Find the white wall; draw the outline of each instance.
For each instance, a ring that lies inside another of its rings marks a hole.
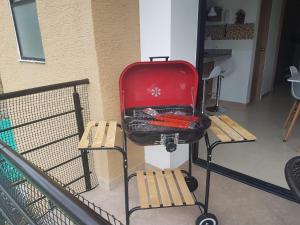
[[[170,40],[171,32],[171,0],[166,0],[162,1],[158,0],[139,0],[140,26],[140,33],[141,55],[141,61],[149,61],[149,57],[154,56],[171,56],[171,44]],[[145,162],[152,165],[162,169],[170,167],[171,159],[170,153],[166,152],[164,146],[145,146]]]
[[[182,145],[182,144],[177,146],[177,150],[174,152],[170,153],[166,151],[165,146],[160,145],[152,146],[146,146],[145,149],[145,159],[146,163],[154,166],[161,169],[173,168],[177,168],[178,167],[188,160],[188,145]]]
[[[251,69],[252,64],[253,44],[253,40],[222,40],[214,41],[210,40],[205,42],[205,48],[220,49],[232,49],[232,57],[225,59],[221,59],[215,62],[215,65],[221,65],[222,69],[226,71],[224,74],[225,78],[222,80],[221,97],[222,100],[240,103],[244,104],[248,103],[249,96],[248,91],[249,85],[251,85],[251,76],[252,78]]]
[[[220,65],[226,70],[225,77],[222,82],[221,99],[223,100],[245,104],[249,103],[252,78],[253,64],[255,49],[255,39],[253,40],[207,40],[205,43],[205,48],[210,49],[232,49],[232,57],[225,60],[221,59],[214,64],[216,65]],[[235,23],[235,13],[240,9],[245,10],[246,14],[245,23],[255,23],[257,28],[257,23],[259,14],[260,2],[261,0],[244,1],[236,0],[212,0],[208,1],[208,6],[219,6],[228,12],[228,16],[227,23]]]
[[[149,56],[170,56],[171,52],[171,45],[170,41],[171,29],[171,0],[139,0],[140,22],[140,31],[141,53],[141,57],[142,61],[149,61]]]
[[[195,66],[196,62],[197,38],[198,16],[198,0],[184,0],[186,1],[178,0],[172,0],[171,9],[171,59],[176,60],[185,60],[191,63]],[[170,163],[172,168],[174,168],[188,160],[188,145],[179,145],[177,151],[171,154],[171,158]]]
[[[171,58],[175,60],[178,59],[185,60],[195,65],[196,59],[197,37],[198,15],[198,0],[172,0],[171,9],[172,7],[171,16]]]
[[[141,42],[141,60],[149,61],[149,56],[170,56],[171,59],[176,60],[186,60],[195,65],[197,41],[198,0],[163,0],[140,0],[140,20]],[[145,162],[160,168],[176,168],[188,160],[188,145],[177,145],[178,150],[172,153],[167,153],[164,146],[149,146],[145,147]]]
[[[281,18],[282,9],[284,5],[284,0],[275,0],[277,1],[273,1],[271,15],[269,31],[268,37],[268,41],[266,49],[266,55],[263,76],[262,84],[261,95],[262,96],[266,94],[272,90],[273,84],[273,80],[275,75],[275,71],[276,69],[274,65],[277,63],[277,51],[280,40],[281,39],[277,37],[280,35],[280,31],[281,27],[279,23]]]

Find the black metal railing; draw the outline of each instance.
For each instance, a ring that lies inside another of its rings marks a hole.
[[[89,79],[81,80],[40,87],[0,95],[0,139],[39,168],[66,184],[79,193],[90,190],[97,185],[97,181],[94,170],[92,156],[87,152],[81,154],[77,148],[78,141],[83,132],[84,126],[89,119],[88,90]]]
[[[97,186],[97,181],[94,169],[92,154],[88,152],[80,153],[78,149],[78,140],[82,135],[85,125],[89,119],[88,90],[89,80],[86,79],[13,92],[0,95],[0,225],[57,224],[61,225],[68,224],[106,224],[123,225],[114,216],[82,197],[80,193],[91,190]]]
[[[82,197],[74,191],[67,187],[57,180],[48,176],[48,175],[4,143],[0,140],[0,154],[2,158],[0,162],[0,224],[25,225],[29,224],[36,225],[66,225],[72,224],[85,225],[108,225],[110,224],[119,225],[123,224],[113,216]]]

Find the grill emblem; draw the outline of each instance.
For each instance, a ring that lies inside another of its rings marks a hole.
[[[157,87],[153,87],[155,88],[152,88],[151,93],[152,96],[157,97],[161,95],[161,89]]]

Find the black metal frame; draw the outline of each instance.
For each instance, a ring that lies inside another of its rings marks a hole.
[[[203,159],[203,164],[205,164],[205,168],[207,172],[206,177],[206,192],[210,189],[210,177],[212,169],[212,153],[215,147],[222,144],[244,143],[249,142],[254,142],[252,141],[247,140],[239,141],[234,141],[226,142],[216,141],[212,143],[210,141],[208,133],[206,132],[204,136],[205,142],[206,143],[207,155],[206,161],[204,160]],[[193,162],[195,163],[197,161],[198,157],[198,149],[193,149],[192,157],[191,157]],[[209,196],[210,195],[206,193],[205,195],[205,206],[207,207],[204,213],[207,214],[208,212]]]
[[[19,50],[21,60],[25,60],[41,62],[45,62],[45,57],[43,58],[29,57],[23,56],[22,47],[21,49],[20,39],[18,31],[16,22],[15,21],[15,14],[13,8],[13,7],[18,5],[23,4],[30,2],[35,2],[35,0],[23,0],[17,1],[13,0],[9,0],[13,22],[16,35],[16,37],[18,44],[18,52]],[[42,44],[42,46],[44,52],[44,48]],[[40,25],[39,28],[40,30]]]
[[[198,72],[199,78],[198,91],[197,96],[196,109],[201,112],[202,112],[201,105],[203,96],[202,95],[203,86],[202,79],[201,77],[204,71],[204,62],[203,64],[204,55],[205,49],[204,51],[205,43],[205,28],[207,13],[207,0],[199,0],[198,7],[198,21],[197,38],[196,59],[196,68]],[[192,151],[195,152],[199,147],[199,142],[192,144]]]
[[[34,94],[50,91],[55,90],[82,85],[89,84],[89,79],[80,79],[82,80],[77,80],[55,84],[48,85],[39,87],[31,88],[29,89],[12,92],[5,93],[0,95],[0,100],[3,100],[12,98],[21,97]]]
[[[207,164],[207,160],[202,159],[198,157],[198,149],[193,149],[193,160],[192,158],[193,163],[197,165],[210,171],[215,172],[219,174],[251,186],[283,198],[300,204],[299,200],[294,196],[290,190],[275,185],[258,179],[238,172],[213,163]],[[205,136],[205,141],[208,153],[208,157],[210,157],[210,161],[212,161],[212,152],[217,145],[228,144],[245,143],[254,142],[254,140],[248,141],[249,140],[238,141],[234,141],[226,142],[216,141],[211,144],[207,132]]]
[[[75,110],[75,114],[77,123],[78,132],[79,136],[79,140],[80,140],[84,132],[84,121],[82,113],[82,108],[81,106],[79,93],[77,91],[76,86],[74,86],[73,98]],[[92,189],[92,185],[91,182],[89,164],[88,153],[86,152],[81,152],[81,154],[83,169],[85,181],[86,189],[88,191]]]
[[[207,148],[207,162],[206,160],[207,166],[206,182],[205,197],[205,203],[198,201],[194,193],[192,193],[195,200],[195,205],[186,205],[176,206],[174,205],[167,207],[160,205],[160,207],[156,207],[142,208],[139,206],[137,206],[130,208],[129,203],[129,189],[128,187],[129,181],[137,175],[136,173],[133,173],[128,176],[128,169],[127,146],[127,136],[125,132],[120,124],[118,124],[118,127],[121,131],[123,135],[122,141],[123,143],[123,147],[116,146],[112,148],[103,147],[99,148],[93,148],[89,146],[88,148],[84,148],[78,149],[82,152],[93,151],[102,150],[100,151],[107,150],[113,150],[117,151],[121,153],[123,157],[123,165],[124,185],[125,193],[124,197],[125,199],[125,203],[126,225],[130,225],[130,217],[133,212],[140,210],[164,208],[185,207],[198,206],[202,214],[208,214],[208,203],[210,191],[210,177],[211,171],[210,167],[211,163],[211,158],[212,160],[211,153],[213,148]],[[188,171],[182,170],[188,177],[192,177],[192,171],[193,151],[192,144],[189,144],[189,165]],[[205,137],[208,136],[206,132]]]
[[[2,94],[0,96],[0,102],[5,100],[16,99],[20,97],[31,96],[42,93],[52,91],[57,91],[63,89],[69,88],[73,88],[73,101],[74,107],[69,111],[65,111],[61,113],[54,114],[26,122],[24,123],[16,124],[13,126],[4,129],[0,129],[0,134],[8,131],[13,130],[20,128],[26,128],[26,126],[33,125],[38,123],[68,115],[75,114],[75,120],[78,132],[63,137],[33,148],[27,150],[19,153],[24,156],[35,151],[51,146],[75,137],[76,135],[80,139],[84,131],[84,125],[83,110],[89,110],[85,109],[81,106],[81,101],[79,93],[77,89],[82,85],[90,84],[88,79],[82,79],[84,80],[79,80],[44,86],[29,89],[13,92]],[[85,191],[88,191],[97,186],[92,185],[91,178],[91,174],[89,164],[89,159],[88,154],[82,153],[81,158],[83,169],[83,176],[76,178],[68,184],[72,184],[81,179],[84,179],[85,185]],[[59,164],[44,170],[47,172],[57,169],[57,168],[73,161],[80,157],[74,157]]]
[[[122,225],[122,223],[109,213],[81,196],[80,194],[98,186],[95,176],[91,154],[81,154],[76,151],[78,140],[82,135],[85,123],[89,120],[89,110],[87,89],[88,79],[84,79],[13,92],[0,95],[0,100],[2,111],[1,120],[8,120],[10,125],[0,125],[0,139],[11,147],[8,151],[14,151],[13,155],[18,158],[16,162],[2,153],[2,149],[0,147],[0,215],[0,225],[5,220],[12,224],[26,225],[45,224],[56,224],[57,221],[51,222],[45,220],[60,220],[58,224],[70,224],[70,220],[80,225],[81,221],[74,221],[60,206],[52,196],[59,197],[62,193],[52,191],[63,189],[78,200],[78,207],[88,208],[101,217],[109,224]],[[56,187],[52,189],[38,176],[33,176],[30,171],[43,175],[45,179],[50,179]],[[72,173],[72,177],[67,177],[71,173],[64,174],[65,170],[73,169],[75,165],[79,173]],[[69,210],[77,216],[81,216],[79,211],[74,208]],[[14,163],[25,163],[26,167],[18,168]],[[15,145],[11,143],[9,131],[12,133]],[[26,170],[33,165],[26,162],[33,162],[37,167]],[[60,154],[51,155],[52,150],[57,150]],[[27,177],[27,173],[31,174],[37,181]],[[69,203],[63,198],[59,198],[64,204]],[[65,131],[61,132],[57,129],[63,129],[67,126]],[[52,136],[57,130],[58,134]],[[48,160],[49,152],[51,156]]]
[[[211,171],[221,175],[237,181],[258,189],[275,195],[284,199],[298,203],[300,203],[295,197],[290,190],[264,181],[247,175],[241,173],[227,168],[214,163],[211,163]],[[192,160],[194,164],[203,168],[207,168],[206,161],[200,158]]]
[[[46,197],[58,207],[64,211],[76,224],[97,225],[107,225],[111,224],[89,207],[68,191],[61,186],[60,186],[37,167],[25,159],[7,145],[4,142],[0,141],[0,152],[4,158],[14,165],[17,169],[21,171],[28,180],[37,187],[44,193]],[[25,217],[29,224],[36,224],[36,221],[32,220],[30,216],[24,210],[6,190],[5,187],[0,186],[0,192],[3,192],[8,200],[13,203],[13,207],[17,209],[20,212],[22,212],[22,216]],[[6,205],[5,204],[5,208],[10,206]]]

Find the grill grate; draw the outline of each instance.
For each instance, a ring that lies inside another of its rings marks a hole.
[[[154,118],[144,112],[144,108],[138,108],[136,109],[131,109],[126,111],[126,115],[124,119],[125,124],[128,129],[128,131],[135,132],[149,132],[165,133],[173,132],[171,133],[181,132],[187,129],[177,128],[175,128],[156,126],[148,124],[148,122],[154,120]],[[159,114],[183,114],[188,116],[197,115],[200,117],[200,115],[195,113],[192,107],[176,106],[172,107],[150,107],[156,110]],[[200,122],[197,127],[201,129],[201,119]],[[128,116],[131,115],[133,116]]]
[[[154,108],[159,114],[163,114],[172,113],[181,112],[187,115],[193,115],[193,109],[188,107],[185,107],[175,106],[173,107],[162,107],[156,108],[158,107],[151,107]],[[134,118],[145,119],[152,119],[152,117],[144,112],[144,108],[139,108],[137,109],[133,109],[133,116]]]

